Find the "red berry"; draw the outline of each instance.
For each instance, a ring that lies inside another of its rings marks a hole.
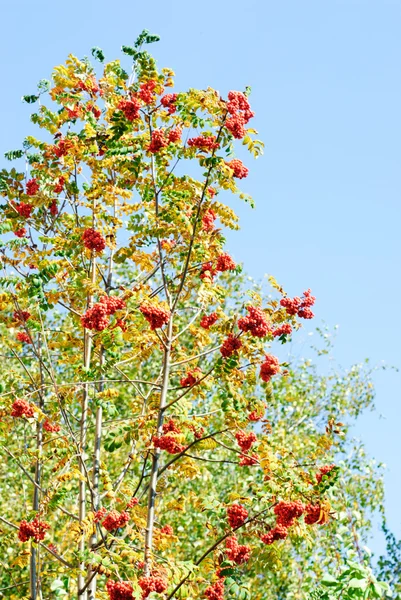
[[[321,482],[323,477],[330,473],[336,466],[335,464],[330,464],[332,465],[327,465],[320,468],[318,474],[317,472],[316,477],[317,483],[319,483]]]
[[[240,348],[241,348],[242,344],[241,340],[234,335],[230,334],[224,341],[220,349],[221,354],[225,358],[229,357]]]
[[[129,520],[129,515],[125,510],[120,513],[116,510],[110,511],[102,522],[103,527],[108,531],[112,531],[125,526]]]
[[[27,230],[25,228],[21,228],[14,231],[14,235],[20,238],[22,238],[26,236]]]
[[[209,315],[204,315],[201,320],[199,325],[203,328],[208,329],[218,320],[218,316],[216,313],[212,313]]]
[[[124,114],[127,120],[131,122],[140,117],[140,108],[141,106],[138,100],[133,96],[130,100],[124,99],[119,102],[118,107]]]
[[[149,323],[152,330],[159,328],[168,323],[170,317],[170,313],[168,310],[148,304],[142,304],[139,309]]]
[[[261,535],[261,540],[264,544],[271,545],[275,541],[280,539],[284,539],[288,536],[288,532],[287,528],[282,525],[276,525],[276,527],[272,529],[266,534],[262,536]]]
[[[210,600],[224,600],[224,578],[220,578],[217,582],[209,586],[205,591],[205,596]]]
[[[173,93],[175,94],[167,94],[160,99],[160,103],[166,108],[168,109],[169,114],[173,114],[176,110],[176,108],[175,103],[177,98],[177,94]]]
[[[264,361],[261,365],[260,372],[261,379],[266,382],[270,381],[271,377],[275,375],[280,371],[280,367],[278,359],[272,355],[267,354]]]
[[[45,537],[46,531],[51,528],[46,522],[42,521],[36,516],[30,523],[25,520],[21,521],[18,532],[18,537],[20,541],[25,542],[32,538],[37,542],[42,541]]]
[[[39,190],[39,185],[36,179],[34,178],[28,181],[26,185],[26,191],[27,195],[32,196],[36,195]]]
[[[113,581],[109,579],[106,584],[106,590],[109,596],[109,600],[134,600],[133,592],[134,592],[132,585],[127,581],[119,582]]]
[[[174,434],[169,433],[160,437],[154,436],[153,439],[153,443],[155,447],[166,451],[171,454],[178,454],[185,450],[185,446],[184,446],[178,442]]]
[[[271,328],[262,309],[257,307],[247,306],[248,316],[240,318],[238,321],[238,328],[245,332],[250,332],[253,336],[261,338],[266,336],[271,330]]]
[[[202,219],[202,229],[205,231],[210,232],[214,231],[215,227],[214,226],[214,221],[216,220],[217,216],[215,212],[211,209],[209,209],[204,215]]]
[[[28,334],[25,332],[18,332],[16,336],[16,339],[20,342],[30,344],[32,344],[32,341]]]
[[[163,148],[168,146],[169,141],[165,138],[163,130],[155,129],[152,133],[150,143],[147,148],[148,151],[154,154],[158,152]]]
[[[19,214],[26,219],[30,217],[33,210],[33,206],[27,203],[21,202],[19,204],[15,206],[16,209]]]
[[[228,521],[232,529],[235,529],[243,525],[246,520],[248,516],[248,512],[245,507],[239,504],[233,504],[227,508],[227,513]]]
[[[174,534],[173,528],[169,525],[164,525],[160,530],[160,531],[162,534],[170,536]]]
[[[247,435],[244,431],[240,430],[235,435],[237,442],[239,446],[243,452],[247,452],[257,440],[257,435],[253,432],[249,432]]]
[[[91,250],[95,250],[97,252],[102,252],[106,246],[106,242],[103,236],[97,231],[92,228],[87,228],[82,235],[82,239],[86,248]]]
[[[281,501],[275,506],[274,511],[276,515],[276,521],[278,525],[281,525],[287,528],[293,525],[296,519],[300,517],[305,511],[305,507],[302,503],[298,501],[290,502]]]
[[[138,580],[139,585],[143,591],[142,596],[143,599],[148,597],[151,592],[162,593],[167,587],[167,582],[161,575],[155,574],[147,577],[143,577]]]
[[[197,148],[201,150],[210,151],[214,150],[219,148],[219,144],[216,140],[216,138],[214,135],[210,135],[202,134],[203,135],[193,138],[188,139],[188,146]]]
[[[228,254],[224,253],[219,256],[217,260],[216,267],[216,271],[224,272],[230,270],[235,270],[236,266],[235,262],[233,260]]]
[[[237,159],[233,159],[232,161],[226,162],[226,164],[229,168],[233,170],[233,177],[241,179],[246,178],[249,172],[248,168],[246,168],[243,164],[241,160]]]
[[[248,561],[250,556],[251,550],[249,546],[243,545],[239,545],[236,536],[231,536],[226,539],[226,550],[227,558],[237,564],[242,564]]]
[[[34,408],[30,403],[23,399],[17,399],[13,402],[11,416],[16,418],[25,416],[25,417],[29,418],[33,417],[35,413]]]

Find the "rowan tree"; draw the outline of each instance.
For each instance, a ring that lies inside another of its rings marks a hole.
[[[328,418],[326,433],[310,433],[308,444],[284,445],[285,439],[272,442],[271,428],[286,408],[279,404],[269,423],[265,421],[273,381],[290,380],[289,367],[278,360],[273,347],[286,342],[305,319],[311,319],[314,297],[309,289],[291,299],[272,278],[276,297],[265,299],[253,289],[247,296],[240,283],[240,268],[226,251],[222,227],[238,229],[237,217],[229,205],[231,192],[252,203],[236,184],[248,175],[248,167],[234,153],[239,143],[257,158],[264,146],[254,137],[249,92],[230,91],[225,99],[213,89],[172,92],[174,72],[159,68],[143,46],[157,40],[145,30],[133,46],[121,49],[134,60],[130,75],[116,59],[97,72],[88,60],[69,56],[65,64],[55,68],[50,81],[41,80],[37,93],[23,98],[38,107],[31,120],[44,130],[44,140],[28,135],[21,148],[6,155],[26,164],[1,172],[2,293],[1,297],[4,358],[1,422],[2,454],[12,474],[6,486],[16,502],[4,506],[1,520],[7,531],[4,543],[20,549],[12,564],[19,567],[29,563],[29,598],[66,597],[83,599],[180,598],[266,597],[256,590],[260,578],[254,568],[259,556],[325,528],[333,516],[329,491],[339,477],[339,466],[328,461],[335,437],[341,433],[341,424]],[[19,598],[28,585],[22,578],[9,584]],[[291,427],[295,441],[300,424],[294,417]],[[103,52],[97,47],[91,53],[102,64]]]

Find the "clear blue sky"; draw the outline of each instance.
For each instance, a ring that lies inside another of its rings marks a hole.
[[[340,326],[334,355],[343,367],[366,358],[401,367],[400,270],[401,248],[400,224],[401,100],[401,0],[205,0],[198,2],[179,0],[144,2],[131,1],[47,0],[2,2],[0,126],[0,152],[19,147],[21,139],[34,130],[29,123],[29,107],[19,102],[22,95],[34,93],[37,80],[48,77],[53,66],[62,62],[70,52],[82,57],[95,45],[103,48],[109,60],[118,57],[121,44],[131,44],[143,27],[161,35],[162,41],[153,48],[161,66],[171,66],[177,73],[177,88],[213,86],[222,92],[252,86],[252,105],[257,115],[255,125],[266,144],[265,156],[249,166],[253,169],[243,188],[256,198],[257,210],[237,206],[242,217],[242,231],[229,238],[231,252],[256,279],[270,272],[294,295],[310,286],[317,297],[317,320]],[[400,374],[389,371],[376,375],[378,412],[363,418],[357,429],[372,454],[388,465],[386,480],[389,524],[401,535],[399,500],[401,493]],[[374,545],[380,547],[379,536]]]

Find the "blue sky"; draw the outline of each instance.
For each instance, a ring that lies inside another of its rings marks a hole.
[[[256,162],[250,162],[251,172],[243,187],[256,199],[256,210],[234,204],[241,217],[241,232],[229,236],[229,249],[237,261],[242,261],[247,272],[257,279],[271,272],[293,296],[310,286],[317,297],[316,322],[339,326],[334,355],[343,367],[370,357],[373,364],[401,366],[400,273],[401,243],[400,229],[401,91],[400,58],[401,1],[397,0],[246,0],[207,0],[197,3],[180,0],[144,2],[69,0],[68,4],[49,0],[22,0],[2,4],[0,125],[1,129],[0,152],[19,147],[21,140],[34,129],[29,122],[29,107],[20,102],[21,95],[33,93],[38,79],[49,77],[52,67],[64,61],[67,54],[89,55],[91,47],[100,46],[110,60],[118,57],[121,44],[131,44],[143,27],[161,35],[161,42],[152,48],[161,66],[170,66],[177,72],[177,88],[212,86],[222,92],[252,86],[252,105],[257,114],[254,124],[266,145],[265,155]],[[388,466],[386,480],[388,517],[391,526],[400,536],[399,497],[401,493],[400,374],[393,370],[377,372],[377,412],[363,417],[355,432],[363,438],[370,453]],[[373,547],[382,548],[378,535]]]

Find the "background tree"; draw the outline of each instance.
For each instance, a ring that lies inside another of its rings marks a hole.
[[[224,238],[215,221],[236,230],[237,218],[225,201],[230,191],[251,202],[237,187],[236,180],[246,178],[249,169],[233,154],[236,139],[257,157],[263,148],[247,125],[253,116],[247,92],[230,92],[226,101],[213,89],[165,93],[173,84],[171,69],[158,70],[152,57],[141,47],[158,39],[144,30],[134,47],[122,47],[135,63],[130,76],[116,60],[106,64],[99,78],[88,60],[71,56],[26,101],[40,106],[31,120],[47,132],[45,141],[28,136],[21,149],[7,154],[10,159],[25,159],[26,168],[1,171],[2,215],[2,319],[4,355],[1,435],[6,477],[2,483],[10,504],[2,506],[3,548],[8,548],[10,566],[24,568],[17,578],[4,563],[3,577],[9,594],[33,598],[60,597],[127,599],[135,597],[196,598],[248,597],[249,593],[267,597],[259,584],[266,579],[281,594],[286,585],[277,580],[277,555],[289,574],[297,562],[295,553],[324,525],[327,532],[336,509],[329,503],[338,497],[330,492],[341,471],[328,460],[345,450],[338,415],[350,407],[331,390],[334,405],[330,409],[304,392],[320,381],[305,368],[296,377],[268,350],[273,341],[285,343],[303,319],[313,318],[311,290],[291,299],[273,279],[278,299],[264,298],[254,289],[245,297],[237,266],[224,249]],[[356,517],[348,510],[346,494],[338,522],[354,531]],[[318,556],[305,552],[305,566],[313,564],[318,577]],[[368,397],[365,393],[351,408],[356,415]],[[370,503],[359,491],[355,501],[368,510]],[[298,577],[298,591],[313,579]],[[91,54],[103,63],[103,52],[96,47]],[[291,393],[298,395],[289,408],[287,395]],[[22,575],[29,560],[29,583]],[[50,107],[41,101],[49,93]],[[282,386],[273,397],[272,385]],[[361,515],[361,531],[368,526]]]

